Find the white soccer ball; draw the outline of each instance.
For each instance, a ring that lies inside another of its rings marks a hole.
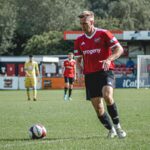
[[[45,127],[44,126],[40,124],[35,124],[37,125],[32,125],[34,126],[30,127],[29,132],[29,137],[32,139],[41,139],[45,137],[46,137],[47,132]]]

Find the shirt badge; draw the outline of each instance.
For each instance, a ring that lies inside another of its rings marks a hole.
[[[100,43],[100,37],[96,38],[94,40],[95,43]]]

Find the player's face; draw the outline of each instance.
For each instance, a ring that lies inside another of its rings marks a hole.
[[[80,24],[82,29],[85,33],[90,33],[92,29],[93,24],[92,23],[90,20],[84,17],[85,18],[81,18],[80,20]]]
[[[70,53],[68,56],[69,59],[72,59],[73,57],[72,53],[71,55]]]
[[[29,57],[29,61],[32,62],[32,57]]]

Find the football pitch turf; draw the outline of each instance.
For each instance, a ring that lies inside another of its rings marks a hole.
[[[42,90],[38,91],[38,101],[27,101],[25,91],[0,91],[0,150],[150,150],[150,89],[115,89],[115,93],[114,96],[119,110],[121,122],[123,128],[127,133],[127,138],[123,139],[107,139],[107,130],[100,124],[92,107],[90,102],[85,100],[84,96],[85,94],[84,90],[73,90],[73,100],[66,102],[63,99],[63,90]],[[28,131],[31,126],[37,123],[41,123],[46,127],[47,131],[47,137],[42,140],[30,140],[29,137]]]

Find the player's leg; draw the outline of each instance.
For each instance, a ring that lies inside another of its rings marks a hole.
[[[67,94],[69,87],[69,78],[68,77],[64,77],[65,84],[64,89],[64,100],[68,100],[68,95]]]
[[[31,81],[31,85],[33,89],[33,100],[36,101],[37,99],[37,95],[36,82],[36,78],[32,78]]]
[[[33,100],[36,101],[37,99],[37,90],[35,86],[33,88]]]
[[[107,113],[105,112],[103,103],[102,99],[101,99],[98,97],[94,98],[92,98],[92,101],[91,101],[94,108],[97,114],[98,118],[105,128],[109,130],[108,138],[113,138],[117,135],[115,130],[111,123],[110,119]]]
[[[32,99],[30,97],[30,79],[29,78],[25,78],[25,85],[27,97],[28,100]]]
[[[116,135],[115,129],[114,128],[111,123],[110,119],[107,113],[105,112],[103,103],[102,98],[102,94],[101,89],[102,91],[102,86],[101,81],[102,83],[101,76],[100,78],[99,73],[95,73],[93,74],[85,75],[85,82],[87,98],[88,100],[90,99],[95,110],[97,114],[98,118],[105,128],[109,130],[109,136],[110,138],[114,138]]]
[[[74,78],[69,78],[69,92],[68,97],[69,95],[69,100],[73,100],[72,99],[71,97],[73,88]]]
[[[27,87],[26,90],[28,100],[31,100],[30,95],[30,88]]]
[[[123,131],[120,124],[118,111],[115,103],[113,97],[113,88],[110,86],[106,86],[108,85],[104,86],[102,90],[103,95],[103,99],[104,98],[107,105],[107,109],[110,116],[113,122],[115,128],[119,137],[119,138],[123,138],[127,136],[126,135],[125,131]]]

